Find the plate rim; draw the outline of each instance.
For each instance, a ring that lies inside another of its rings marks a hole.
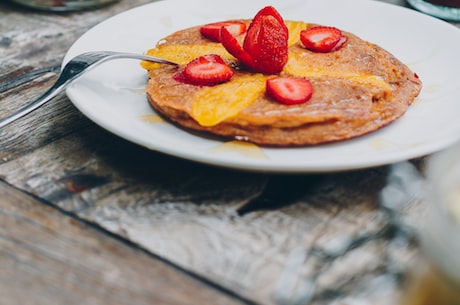
[[[72,103],[87,117],[101,127],[126,140],[159,152],[176,157],[209,165],[239,170],[278,173],[310,173],[333,172],[364,169],[374,167],[382,166],[398,162],[421,157],[443,149],[457,142],[460,136],[444,140],[437,143],[437,145],[416,149],[410,151],[386,153],[386,158],[377,157],[353,163],[340,164],[340,162],[327,165],[314,166],[310,165],[306,166],[296,166],[292,164],[273,164],[252,159],[236,159],[223,157],[219,158],[214,158],[217,156],[203,156],[203,152],[191,152],[185,153],[172,148],[168,146],[160,145],[153,146],[140,139],[129,135],[126,131],[120,130],[115,130],[110,126],[101,123],[94,114],[79,103],[72,86],[65,91]],[[170,6],[174,3],[180,3],[187,2],[187,0],[163,0],[138,6],[113,16],[105,20],[94,26],[78,38],[67,51],[63,61],[63,66],[73,56],[78,53],[78,48],[89,34],[100,28],[124,18],[130,15],[135,15],[139,12],[160,6],[158,5]],[[365,0],[354,0],[355,6],[357,2],[380,6],[394,10],[402,10],[409,14],[413,14],[417,18],[428,18],[429,22],[434,22],[442,26],[447,25],[453,28],[460,33],[460,29],[451,24],[427,15],[422,14],[409,8],[400,6],[385,2]],[[260,148],[265,151],[274,150],[290,150],[299,148]],[[352,2],[349,0],[327,0],[330,2]],[[349,141],[354,141],[354,139],[341,142],[346,144]],[[325,2],[322,0],[312,0],[316,1]],[[324,147],[330,145],[325,143]],[[367,137],[366,135],[358,138]]]

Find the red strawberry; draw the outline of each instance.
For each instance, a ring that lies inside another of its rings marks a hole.
[[[254,60],[256,70],[265,74],[276,74],[280,72],[288,60],[288,33],[284,22],[280,23],[279,19],[275,16],[271,15],[258,15],[259,17],[253,21],[249,28],[244,42],[243,47],[251,56]]]
[[[265,16],[271,16],[277,19],[278,21],[282,26],[285,33],[288,33],[288,29],[284,22],[283,18],[275,8],[271,6],[267,6],[265,7],[259,11],[253,19],[253,23],[257,23],[259,19]]]
[[[209,39],[217,42],[221,42],[221,29],[226,28],[233,36],[237,36],[242,34],[246,32],[246,23],[238,21],[228,21],[226,22],[218,22],[205,25],[200,28],[200,33],[205,37]]]
[[[198,57],[187,64],[181,74],[177,79],[182,80],[197,85],[213,85],[221,83],[230,80],[234,73],[232,69],[226,64],[222,58],[218,55],[211,54]]]
[[[249,27],[242,47],[228,30],[222,29],[221,34],[222,43],[228,52],[237,58],[247,67],[252,70],[266,74],[275,74],[280,72],[287,61],[288,57],[288,30],[280,14],[272,6],[267,6],[258,12]]]
[[[267,79],[266,84],[266,90],[268,95],[272,97],[279,102],[287,105],[291,105],[304,103],[310,99],[313,92],[313,88],[311,84],[308,80],[304,78],[294,77],[276,77]]]
[[[331,52],[334,51],[339,50],[346,42],[347,41],[347,37],[342,35],[340,39],[337,43],[331,50]]]
[[[221,35],[222,40],[222,44],[227,51],[236,58],[240,60],[248,69],[254,70],[255,68],[254,64],[254,60],[245,49],[244,50],[237,40],[226,28],[222,28]]]
[[[315,52],[329,52],[337,50],[347,41],[346,37],[342,35],[342,32],[338,29],[334,27],[320,26],[317,26],[301,31],[300,35],[300,39],[303,45],[308,49]]]

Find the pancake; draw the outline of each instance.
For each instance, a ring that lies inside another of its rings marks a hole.
[[[179,72],[177,67],[142,62],[143,66],[148,70],[149,81],[146,90],[148,101],[155,110],[171,121],[183,127],[207,132],[227,138],[250,142],[266,146],[306,146],[345,140],[364,135],[384,127],[402,116],[414,100],[421,90],[421,82],[415,73],[393,55],[377,45],[363,40],[351,33],[342,31],[347,40],[343,47],[336,51],[327,53],[318,53],[307,50],[300,42],[299,36],[300,30],[317,25],[294,21],[284,21],[289,30],[289,50],[288,61],[279,75],[284,76],[306,77],[313,86],[313,97],[306,103],[295,105],[279,104],[265,93],[265,80],[271,76],[252,72],[242,67],[238,60],[228,53],[220,43],[211,41],[200,34],[200,26],[188,28],[174,33],[160,41],[155,48],[148,50],[146,54],[168,59],[184,65],[198,56],[209,54],[218,54],[233,68],[235,73],[229,82],[213,86],[197,86],[178,81],[174,76]],[[248,25],[251,20],[244,20]]]

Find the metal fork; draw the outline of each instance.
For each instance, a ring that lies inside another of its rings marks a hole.
[[[178,64],[164,59],[143,55],[131,53],[106,51],[95,51],[81,54],[73,58],[66,64],[54,85],[48,89],[45,93],[29,104],[9,115],[3,118],[0,118],[0,128],[1,128],[29,113],[46,103],[55,97],[61,92],[72,82],[94,67],[108,60],[127,58],[136,59],[159,63],[161,64],[178,65]]]

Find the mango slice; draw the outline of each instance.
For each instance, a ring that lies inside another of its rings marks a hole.
[[[300,33],[301,31],[306,29],[308,24],[304,22],[298,21],[286,21],[285,23],[288,29],[289,33],[288,46],[291,46],[300,41]]]
[[[254,74],[237,77],[226,83],[211,87],[205,87],[195,93],[193,100],[191,115],[201,126],[214,126],[225,120],[238,114],[239,112],[248,107],[265,91],[265,84],[267,76],[260,74]]]
[[[208,54],[215,54],[219,55],[224,59],[234,59],[234,57],[228,53],[222,45],[223,44],[210,42],[204,45],[160,45],[156,48],[150,49],[146,52],[146,55],[158,57],[172,61],[177,63],[181,65],[185,65],[192,60],[200,56]],[[150,62],[146,61],[141,61],[141,66],[145,69],[149,70],[159,68],[160,64]]]
[[[298,59],[301,57],[291,53],[288,61],[283,70],[287,74],[300,77],[310,78],[320,78],[324,77],[332,79],[346,79],[356,83],[381,88],[387,91],[391,91],[391,86],[381,76],[361,72],[335,66],[333,69],[316,65],[308,65],[305,59]]]

